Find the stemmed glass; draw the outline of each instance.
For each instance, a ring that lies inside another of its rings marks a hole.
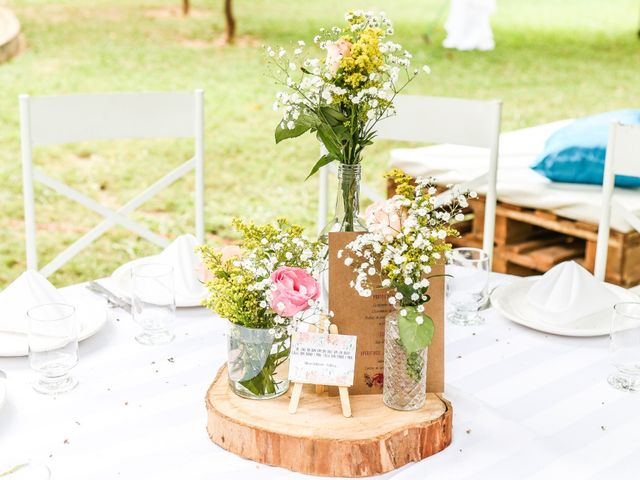
[[[142,331],[134,338],[140,343],[146,345],[157,345],[171,342],[176,337],[169,329],[175,317],[175,301],[173,269],[170,265],[158,263],[152,263],[135,266],[131,271],[132,279],[132,317],[142,327]]]
[[[612,364],[618,371],[608,377],[608,383],[617,389],[632,392],[640,391],[640,302],[624,302],[615,305],[611,328],[609,351],[609,357]]]
[[[488,296],[489,268],[489,255],[479,248],[454,248],[451,257],[451,263],[446,266],[446,273],[451,276],[446,278],[447,290],[447,299],[449,304],[453,309],[446,318],[453,324],[465,326],[479,325],[484,323],[484,318],[478,313],[485,303]]]
[[[34,385],[34,389],[40,393],[55,395],[71,390],[77,385],[78,381],[76,377],[72,376],[69,372],[78,362],[78,327],[74,306],[60,303],[51,303],[33,307],[27,311],[28,323],[28,334],[29,360],[31,368],[40,375]]]

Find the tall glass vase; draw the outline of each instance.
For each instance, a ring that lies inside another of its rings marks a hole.
[[[340,163],[337,176],[338,184],[335,214],[325,227],[320,234],[320,240],[326,245],[324,265],[321,276],[321,296],[323,308],[328,312],[329,285],[328,264],[328,237],[330,232],[366,232],[367,228],[362,220],[359,216],[359,200],[361,177],[361,167],[360,163],[354,164],[344,164]]]
[[[391,409],[407,411],[420,409],[426,401],[427,348],[417,352],[407,353],[399,334],[398,317],[399,313],[397,309],[386,316],[385,329],[383,401]]]
[[[320,238],[327,239],[328,233],[333,232],[366,232],[367,228],[362,220],[359,216],[359,201],[361,177],[361,163],[356,164],[339,164],[337,179],[338,181],[338,189],[336,202],[335,213],[333,217],[322,231]]]

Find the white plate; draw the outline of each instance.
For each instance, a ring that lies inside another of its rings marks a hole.
[[[95,296],[88,296],[85,294],[76,296],[70,292],[65,291],[64,294],[67,301],[76,307],[76,316],[80,326],[78,338],[80,342],[92,336],[102,328],[106,322],[108,315],[105,302],[102,298]],[[3,332],[0,331],[0,357],[9,357],[24,356],[28,355],[28,343],[27,334]]]
[[[155,255],[134,260],[122,265],[114,271],[110,278],[109,287],[117,296],[122,297],[129,298],[131,289],[131,269],[139,265],[161,262]],[[195,292],[191,294],[186,294],[183,292],[176,292],[176,307],[197,307],[202,306],[202,302],[207,296],[207,292],[204,286],[199,292]]]
[[[496,288],[491,295],[491,305],[503,315],[514,322],[527,327],[543,332],[557,335],[583,337],[608,335],[610,331],[610,325],[612,312],[611,308],[560,325],[546,320],[550,317],[557,314],[547,312],[529,303],[527,296],[528,291],[540,277],[536,276],[519,279],[511,284],[502,285]],[[606,287],[622,301],[638,301],[638,296],[622,287],[606,283]]]

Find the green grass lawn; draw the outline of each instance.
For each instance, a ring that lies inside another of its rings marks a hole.
[[[443,0],[377,0],[344,2],[337,0],[235,0],[241,42],[235,47],[218,47],[216,41],[222,32],[221,0],[192,0],[194,14],[185,19],[170,12],[180,5],[178,0],[8,0],[8,4],[20,18],[28,46],[26,52],[0,68],[0,288],[16,277],[25,268],[17,97],[21,92],[35,95],[103,91],[184,90],[204,88],[206,93],[207,228],[213,243],[233,240],[228,224],[234,215],[262,222],[284,215],[313,229],[317,196],[315,180],[303,181],[317,155],[317,145],[311,137],[274,146],[273,128],[278,119],[271,106],[276,89],[267,77],[261,44],[286,45],[300,38],[309,40],[319,28],[340,23],[346,7],[384,9],[395,22],[397,40],[413,52],[417,63],[429,63],[433,73],[409,86],[410,93],[504,100],[503,129],[510,130],[558,119],[626,107],[640,107],[640,42],[636,36],[639,5],[636,0],[500,0],[493,22],[497,48],[492,52],[450,52],[439,47],[444,36],[441,20],[427,43],[424,36],[442,10]],[[189,142],[143,142],[92,143],[37,151],[36,164],[95,198],[115,208],[191,154]],[[96,216],[49,191],[37,189],[37,212],[41,265],[98,221]],[[152,245],[116,228],[51,278],[59,286],[106,274],[126,260],[156,252]],[[192,183],[185,179],[143,207],[134,217],[169,237],[192,229]],[[381,174],[386,168],[389,144],[377,144],[367,153],[365,180],[383,189]]]

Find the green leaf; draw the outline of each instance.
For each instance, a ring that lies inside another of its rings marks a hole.
[[[325,124],[320,124],[317,128],[317,135],[318,139],[322,142],[329,153],[335,158],[341,158],[341,144],[337,142],[336,136],[331,127]]]
[[[317,119],[311,115],[301,114],[294,122],[294,129],[288,129],[285,124],[284,128],[281,121],[277,126],[275,130],[275,138],[276,144],[281,142],[283,140],[297,137],[305,133],[317,125]]]
[[[325,155],[318,160],[307,177],[306,177],[305,181],[312,176],[322,167],[330,163],[335,160],[335,158],[328,154],[329,155]]]
[[[400,310],[406,310],[407,316],[402,316],[399,312],[398,317],[398,322],[400,338],[406,351],[410,353],[419,351],[429,346],[432,340],[434,332],[434,324],[431,318],[423,312],[418,312],[416,307],[404,307]],[[423,323],[419,325],[416,321],[416,317],[422,317]]]
[[[333,127],[342,124],[349,119],[338,110],[332,107],[322,106],[320,108],[320,112],[326,122]]]

